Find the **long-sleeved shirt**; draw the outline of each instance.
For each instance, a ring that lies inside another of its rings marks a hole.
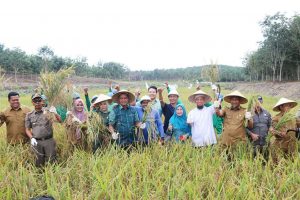
[[[253,117],[253,127],[252,129],[246,128],[247,133],[250,137],[251,132],[252,133],[259,135],[259,139],[253,142],[253,145],[261,145],[261,146],[266,144],[266,138],[268,134],[269,129],[271,126],[272,119],[270,113],[264,109],[263,110],[262,108],[260,113],[255,113],[255,115]]]
[[[91,102],[89,98],[89,95],[87,95],[89,94],[85,95],[85,99],[88,112],[89,110],[90,112]]]
[[[5,122],[6,124],[7,138],[7,142],[11,144],[24,143],[26,143],[29,139],[25,131],[25,120],[26,114],[30,112],[30,109],[26,107],[21,106],[18,110],[15,110],[11,108],[7,108],[5,111],[0,113],[0,128]]]
[[[145,124],[146,122],[146,127],[143,131],[144,139],[144,141],[147,145],[150,139],[156,140],[158,135],[159,134],[161,138],[164,138],[164,133],[163,124],[160,116],[157,110],[153,109],[151,109],[150,113],[147,114]],[[142,121],[144,117],[145,113],[145,109],[141,107],[137,106],[134,108],[136,108],[140,121],[144,122]],[[151,135],[151,138],[149,138],[149,131]]]

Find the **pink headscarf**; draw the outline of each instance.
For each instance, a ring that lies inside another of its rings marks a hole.
[[[78,118],[81,122],[85,122],[87,119],[87,115],[84,110],[84,104],[82,99],[76,99],[74,102],[73,112],[74,116]],[[76,129],[76,138],[78,141],[81,137],[81,128],[79,127],[77,128]],[[82,103],[82,106],[77,106],[78,103]],[[78,111],[80,110],[81,107],[82,109],[82,111]]]
[[[87,116],[84,110],[84,104],[82,99],[76,99],[74,102],[74,106],[73,111],[74,115],[82,122],[85,122],[87,120]],[[78,103],[82,103],[82,107],[77,106]],[[80,110],[81,107],[82,109],[82,111],[78,111]]]

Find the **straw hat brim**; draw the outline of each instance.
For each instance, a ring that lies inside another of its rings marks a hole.
[[[127,95],[129,99],[129,103],[133,103],[131,102],[135,101],[135,97],[131,92],[127,91],[119,91],[119,92],[113,95],[111,99],[112,99],[113,102],[118,103],[119,103],[119,99],[120,95],[125,94]]]
[[[283,98],[279,100],[273,108],[273,111],[278,112],[280,112],[280,106],[286,104],[291,104],[291,108],[293,108],[297,106],[297,102],[295,102],[295,101],[284,98]]]
[[[226,103],[231,103],[231,100],[229,100],[233,97],[239,97],[240,99],[240,104],[246,104],[248,101],[245,97],[237,95],[228,95],[224,97],[224,101],[228,102]]]
[[[195,97],[199,95],[206,97],[205,98],[205,102],[207,102],[211,101],[212,98],[207,94],[206,93],[201,91],[198,91],[188,97],[188,99],[191,103],[195,103]]]
[[[111,97],[110,97],[106,95],[100,94],[93,104],[96,104],[106,101],[110,104],[112,101]]]

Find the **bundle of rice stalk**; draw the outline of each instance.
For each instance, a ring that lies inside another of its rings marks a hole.
[[[47,73],[45,72],[41,73],[40,78],[40,87],[44,94],[45,95],[46,95],[49,102],[49,105],[57,106],[58,105],[62,105],[66,106],[67,105],[69,100],[67,99],[71,99],[69,95],[68,97],[65,91],[67,79],[75,72],[73,67],[70,67],[65,69],[61,69],[57,72],[51,72]]]
[[[98,113],[94,112],[90,112],[87,124],[88,142],[89,145],[93,144],[96,140],[100,140],[102,144],[106,147],[110,143],[111,137],[111,135],[108,129],[104,123],[101,117]]]
[[[252,96],[249,100],[247,108],[247,111],[252,113],[253,115],[255,112],[255,106],[260,102],[258,101],[256,96]]]
[[[276,125],[275,125],[274,129],[278,131],[282,128],[288,123],[295,119],[295,116],[290,112],[286,112],[280,119]]]

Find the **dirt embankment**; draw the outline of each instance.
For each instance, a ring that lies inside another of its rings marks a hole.
[[[254,92],[263,95],[282,97],[290,98],[294,100],[300,100],[300,82],[288,82],[282,83],[274,82],[259,82],[257,83],[230,83],[226,84],[225,88],[227,89],[234,90],[238,90],[245,93],[252,93]]]

